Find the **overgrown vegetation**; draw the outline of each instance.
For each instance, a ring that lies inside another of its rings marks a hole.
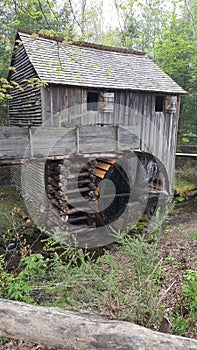
[[[183,335],[191,329],[195,329],[197,324],[197,319],[196,315],[197,309],[197,271],[193,270],[186,270],[186,272],[183,277],[184,277],[184,282],[181,287],[182,287],[184,304],[184,308],[172,315],[172,320],[174,328],[174,331],[176,334]]]
[[[68,246],[63,247],[63,252],[58,253],[58,248],[56,243],[50,239],[45,240],[44,249],[49,255],[46,260],[42,254],[31,254],[21,259],[17,268],[17,273],[5,271],[3,257],[1,260],[0,276],[2,281],[0,291],[1,297],[28,302],[37,302],[45,305],[48,304],[67,308],[72,307],[79,309],[83,308],[106,315],[111,318],[121,319],[131,321],[141,325],[158,329],[164,313],[159,293],[161,286],[160,282],[163,277],[164,272],[159,261],[156,253],[157,249],[157,243],[150,244],[144,240],[143,236],[133,238],[129,235],[123,234],[118,245],[118,249],[113,251],[106,250],[98,257],[94,257],[94,253]]]
[[[159,245],[157,240],[149,244],[143,235],[135,236],[123,233],[119,241],[113,248],[103,250],[99,257],[96,253],[68,246],[59,247],[57,243],[50,238],[45,239],[43,243],[43,253],[31,254],[21,258],[17,267],[12,271],[7,270],[5,261],[1,255],[0,264],[0,276],[1,282],[0,297],[27,302],[66,308],[85,309],[113,319],[127,320],[159,331],[166,312],[164,300],[167,296],[171,286],[165,286],[165,270],[162,265],[163,259],[158,257]],[[187,331],[195,331],[197,302],[197,276],[195,270],[187,270],[184,276],[184,283],[182,287],[182,303],[184,299],[183,308],[175,310],[170,316],[174,333],[182,335]],[[175,258],[167,259],[175,264]]]
[[[177,159],[176,161],[175,180],[175,187],[178,186],[182,186],[194,184],[197,186],[196,167],[196,160],[184,159],[185,160]]]
[[[130,233],[122,233],[118,242],[105,248],[93,251],[67,246],[60,246],[58,242],[47,236],[44,230],[38,231],[31,223],[20,199],[16,196],[11,195],[8,185],[4,185],[0,201],[1,222],[4,226],[1,230],[0,255],[0,297],[44,305],[56,306],[66,308],[85,309],[113,319],[127,320],[156,330],[167,331],[162,327],[165,319],[168,324],[167,332],[195,337],[197,333],[196,326],[197,296],[197,276],[194,266],[195,262],[184,269],[182,260],[186,253],[186,247],[189,252],[194,251],[197,237],[195,229],[188,234],[184,229],[180,229],[179,234],[176,238],[177,242],[187,239],[184,247],[181,242],[172,252],[165,253],[172,241],[170,236],[171,228],[166,217],[165,226],[159,225],[159,229],[150,235],[145,234],[145,224],[139,232],[136,226],[130,229]],[[168,277],[169,271],[173,271],[173,277]],[[180,281],[176,283],[176,278],[182,276]],[[168,304],[174,298],[173,306]]]

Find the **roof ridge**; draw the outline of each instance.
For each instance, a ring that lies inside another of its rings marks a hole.
[[[67,44],[70,45],[84,47],[91,48],[103,51],[109,51],[113,52],[129,54],[133,54],[141,56],[145,56],[145,52],[135,50],[121,47],[108,46],[106,45],[98,44],[82,41],[73,41],[69,42],[68,40]],[[31,32],[27,30],[19,29],[18,32],[19,36],[21,34],[19,33],[30,35],[28,36],[33,36],[34,34],[38,36],[38,38],[41,38],[62,43],[63,42],[66,40],[53,36],[49,36],[38,33]]]
[[[124,48],[120,48],[116,47],[103,45],[80,41],[77,41],[72,43],[74,45],[83,47],[92,48],[105,51],[117,52],[122,53],[131,54],[140,55],[144,56],[146,54],[143,52],[131,49]]]

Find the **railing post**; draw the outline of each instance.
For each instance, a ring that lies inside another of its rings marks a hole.
[[[79,154],[79,127],[77,124],[76,129],[76,153]]]
[[[118,154],[119,150],[119,125],[116,125],[115,127],[116,141],[116,151]]]

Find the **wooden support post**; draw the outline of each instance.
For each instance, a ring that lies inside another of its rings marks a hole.
[[[76,154],[79,154],[79,126],[76,126]]]

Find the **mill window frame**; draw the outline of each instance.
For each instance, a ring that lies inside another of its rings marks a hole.
[[[98,104],[100,96],[100,92],[99,91],[89,90],[87,92],[87,110],[89,111],[93,110],[91,111],[98,111]]]
[[[163,95],[156,95],[155,98],[155,112],[164,112],[165,100],[165,96]]]

